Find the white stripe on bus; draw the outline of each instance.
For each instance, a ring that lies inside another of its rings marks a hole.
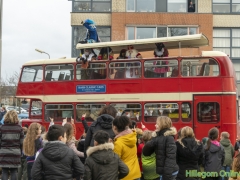
[[[17,98],[34,99],[39,99],[46,103],[55,102],[121,102],[128,101],[126,102],[133,101],[131,102],[146,101],[192,101],[193,99],[193,95],[236,95],[236,92],[193,92],[189,93],[151,93],[121,94],[85,94],[63,95],[46,95],[24,96],[17,96]]]

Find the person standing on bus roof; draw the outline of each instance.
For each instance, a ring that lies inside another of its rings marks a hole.
[[[140,58],[141,60],[142,56],[132,45],[129,45],[126,52],[126,57],[128,57],[128,59],[136,58]]]
[[[112,140],[114,139],[115,135],[112,129],[112,123],[117,114],[117,110],[112,106],[111,105],[107,105],[102,108],[99,114],[99,116],[96,121],[93,122],[89,128],[87,132],[87,134],[85,140],[84,148],[85,158],[86,156],[86,152],[89,146],[94,146],[94,143],[93,134],[99,130],[102,130],[107,132]]]
[[[127,55],[126,57],[126,52],[127,50],[126,49],[122,49],[120,52],[119,57],[118,55],[117,59],[128,59]]]
[[[165,74],[169,71],[169,67],[167,66],[169,62],[167,61],[161,61],[157,60],[159,61],[154,61],[154,63],[152,64],[157,65],[161,67],[155,67],[154,72],[156,73],[157,77],[166,77]],[[154,56],[157,57],[168,57],[169,53],[167,49],[163,43],[156,43],[156,47],[157,47],[154,51]]]

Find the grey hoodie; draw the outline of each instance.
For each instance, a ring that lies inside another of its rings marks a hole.
[[[216,145],[212,143],[211,142],[210,147],[207,151],[206,149],[207,145],[204,147],[203,158],[203,162],[204,170],[207,172],[220,172],[224,162],[225,156],[225,152],[223,147],[222,147],[220,143],[219,146]]]

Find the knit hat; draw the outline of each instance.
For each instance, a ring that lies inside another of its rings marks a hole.
[[[202,140],[203,145],[205,145],[207,143],[208,139],[207,137],[204,137]]]

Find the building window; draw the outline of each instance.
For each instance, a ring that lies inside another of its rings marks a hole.
[[[111,0],[74,0],[73,3],[73,12],[111,12]]]
[[[240,1],[238,0],[213,0],[213,13],[240,13]]]
[[[231,58],[234,65],[235,71],[236,71],[237,79],[240,83],[240,28],[215,28],[213,31],[213,50],[220,51],[221,51],[227,54]]]
[[[147,0],[149,1],[143,0],[126,0],[126,11],[129,12],[196,12],[196,8],[197,0]]]
[[[87,31],[85,27],[83,26],[73,26],[72,29],[72,57],[78,57],[80,53],[80,50],[77,50],[76,47],[77,43],[80,41],[85,39],[86,35],[86,31]],[[97,26],[97,30],[99,38],[100,38],[101,42],[107,42],[111,41],[111,27],[99,26]]]
[[[139,39],[153,38],[160,37],[164,37],[179,36],[193,34],[197,34],[198,32],[198,27],[127,27],[127,38],[128,40]]]

